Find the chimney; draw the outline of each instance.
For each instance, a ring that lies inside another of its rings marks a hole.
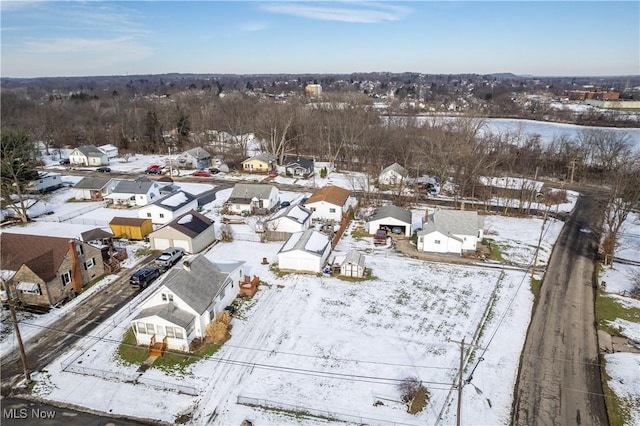
[[[80,261],[76,247],[77,242],[73,239],[69,241],[69,249],[71,256],[72,265],[71,274],[71,283],[72,287],[76,294],[80,293],[83,287],[82,273],[80,266]]]
[[[183,269],[188,272],[191,272],[191,265],[189,261],[187,260],[186,259],[183,263]]]
[[[424,224],[429,223],[429,212],[428,208],[425,212],[424,220]]]

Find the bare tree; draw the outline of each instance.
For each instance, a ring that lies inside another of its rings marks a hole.
[[[8,203],[6,207],[12,209],[16,214],[21,222],[25,223],[29,220],[27,212],[29,207],[27,203],[27,187],[36,174],[34,168],[39,157],[39,152],[23,131],[7,132],[2,134],[0,149],[0,189],[1,197]],[[12,203],[8,202],[13,199],[16,200]]]

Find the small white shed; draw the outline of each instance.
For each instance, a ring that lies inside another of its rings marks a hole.
[[[365,257],[363,253],[353,250],[348,253],[343,261],[340,266],[340,275],[348,277],[360,278],[364,277],[365,273]]]

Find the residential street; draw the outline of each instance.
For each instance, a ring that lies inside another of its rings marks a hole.
[[[572,217],[566,224],[553,251],[529,329],[522,357],[513,410],[513,425],[607,425],[608,421],[600,376],[594,309],[595,286],[594,277],[594,262],[597,244],[597,234],[591,230],[597,229],[604,209],[603,203],[594,196],[585,196],[579,198]]]

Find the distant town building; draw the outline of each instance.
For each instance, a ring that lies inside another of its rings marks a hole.
[[[305,94],[309,97],[313,99],[319,99],[321,96],[322,90],[322,86],[319,84],[308,84],[305,88]]]

